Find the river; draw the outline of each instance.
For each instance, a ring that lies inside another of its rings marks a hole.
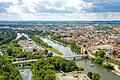
[[[30,69],[20,69],[20,74],[22,75],[23,79],[24,80],[32,80],[32,73]]]
[[[101,75],[101,80],[120,80],[120,77],[117,76],[112,73],[111,70],[106,69],[99,65],[94,63],[87,59],[83,59],[85,60],[80,60],[78,61],[77,59],[76,63],[78,67],[83,67],[85,69],[85,73],[87,73],[91,71],[92,72],[97,73]],[[42,39],[44,38],[41,39],[49,45],[57,49],[62,52],[64,56],[68,56],[77,55],[73,53],[69,47],[65,47],[50,40],[46,38]],[[90,66],[91,63],[95,66],[93,67]]]

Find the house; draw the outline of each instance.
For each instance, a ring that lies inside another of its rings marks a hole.
[[[113,27],[112,30],[116,31],[120,31],[120,27]]]

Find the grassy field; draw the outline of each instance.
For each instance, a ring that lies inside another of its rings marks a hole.
[[[62,52],[61,52],[58,50],[52,47],[53,48],[46,48],[46,49],[51,51],[54,52],[59,55],[63,55]]]

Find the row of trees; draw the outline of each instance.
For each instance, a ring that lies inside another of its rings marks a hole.
[[[67,42],[66,40],[62,40],[61,37],[62,36],[51,36],[51,40],[52,39],[59,42],[64,44],[65,45],[70,45],[71,50],[76,53],[79,54],[80,54],[80,46],[79,46],[74,42]]]
[[[53,56],[55,57],[50,57],[47,59],[40,59],[34,63],[33,63],[31,67],[34,80],[55,80],[56,79],[55,75],[55,71],[59,71],[70,72],[75,70],[79,70],[79,69],[76,65],[74,61],[69,61],[57,56]]]
[[[38,34],[43,33],[43,30],[39,31],[41,30],[34,30],[28,29],[30,30],[15,30],[19,33],[24,33],[30,35],[40,35]]]
[[[39,37],[33,36],[30,38],[41,46],[47,48],[51,48],[51,46],[50,46],[41,39]]]
[[[74,42],[70,44],[70,47],[72,51],[78,54],[80,54],[80,46],[79,46],[75,43]]]
[[[63,45],[68,45],[69,44],[66,40],[62,40],[61,37],[62,36],[55,36],[51,35],[51,39],[52,39],[59,42],[65,44]]]

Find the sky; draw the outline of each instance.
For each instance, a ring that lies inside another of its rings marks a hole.
[[[105,20],[120,20],[120,0],[0,0],[0,21],[9,20],[16,20],[14,21],[21,20],[32,20],[37,21],[35,20],[56,21],[73,21],[71,20],[80,21],[88,21]]]

